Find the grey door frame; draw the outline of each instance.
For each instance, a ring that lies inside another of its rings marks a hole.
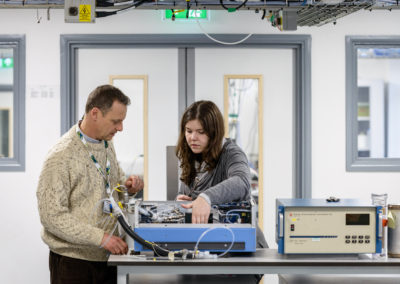
[[[76,123],[77,81],[77,57],[79,48],[90,48],[94,49],[105,48],[178,48],[178,61],[179,72],[178,77],[179,95],[179,116],[183,113],[184,109],[194,101],[194,76],[194,49],[199,47],[222,48],[262,48],[293,49],[294,95],[294,139],[293,143],[294,155],[294,176],[293,197],[300,198],[311,198],[312,191],[311,186],[311,35],[270,35],[254,34],[244,42],[239,45],[222,45],[212,41],[202,34],[70,34],[60,36],[61,50],[61,134],[65,133],[70,127]],[[222,41],[233,42],[246,36],[239,34],[219,34],[212,36]]]

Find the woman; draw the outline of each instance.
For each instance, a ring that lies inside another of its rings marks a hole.
[[[182,173],[180,178],[182,182],[177,200],[186,201],[194,201],[188,204],[181,204],[186,208],[192,208],[192,223],[207,223],[212,204],[220,204],[239,201],[250,200],[250,175],[247,158],[244,152],[231,139],[224,139],[224,124],[223,117],[217,106],[212,101],[199,101],[192,104],[185,112],[182,117],[176,154],[181,164]],[[259,283],[263,275],[234,275],[243,283]],[[257,227],[257,247],[268,247],[263,234]]]
[[[177,200],[194,202],[181,205],[186,208],[192,208],[192,223],[207,223],[212,204],[220,204],[239,201],[250,200],[250,175],[247,158],[245,154],[230,138],[224,139],[224,124],[223,117],[217,106],[212,101],[199,101],[192,104],[184,113],[181,121],[180,130],[180,134],[176,151],[177,156],[180,161],[182,171],[180,180],[182,181]],[[264,237],[261,231],[257,229],[257,247],[268,247]]]
[[[235,201],[250,200],[250,189],[249,170],[245,153],[230,139],[224,139],[224,124],[222,114],[214,103],[210,101],[198,101],[191,105],[185,112],[182,118],[181,123],[180,135],[176,152],[177,156],[181,163],[182,172],[181,177],[182,184],[180,188],[177,200],[194,201],[190,204],[182,205],[186,208],[192,208],[192,223],[207,223],[211,208],[211,204],[220,204]]]

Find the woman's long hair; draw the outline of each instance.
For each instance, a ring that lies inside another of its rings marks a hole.
[[[222,149],[222,142],[224,135],[224,124],[223,117],[217,106],[212,101],[197,101],[187,108],[181,119],[180,129],[180,133],[177,144],[176,150],[176,154],[181,164],[182,173],[180,178],[186,185],[190,185],[196,176],[195,161],[202,162],[203,160],[206,164],[206,170],[209,171],[213,170],[216,166]],[[198,154],[193,153],[186,140],[185,133],[185,127],[188,122],[196,119],[200,122],[205,133],[210,138],[207,146],[202,153]]]

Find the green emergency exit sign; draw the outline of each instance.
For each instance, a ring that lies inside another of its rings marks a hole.
[[[12,68],[13,66],[13,58],[0,58],[0,68]]]
[[[189,10],[188,20],[189,19],[207,19],[207,10]],[[186,19],[187,17],[187,10],[181,10],[177,11],[174,11],[175,19]],[[171,19],[173,14],[172,10],[166,10],[165,13],[165,18],[167,19]]]

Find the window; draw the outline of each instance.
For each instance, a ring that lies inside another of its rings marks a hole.
[[[347,171],[400,171],[400,130],[398,126],[400,122],[400,84],[398,80],[400,73],[400,37],[350,37],[346,38],[346,53],[347,103],[347,157]]]
[[[18,36],[0,35],[0,171],[25,171],[25,36]]]

